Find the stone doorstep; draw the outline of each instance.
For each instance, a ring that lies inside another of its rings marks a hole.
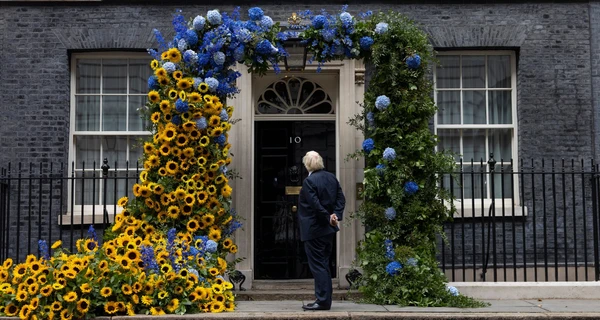
[[[299,290],[260,290],[234,291],[237,301],[272,301],[293,300],[312,301],[315,299],[314,290],[310,289],[303,289]],[[359,299],[361,295],[358,291],[354,290],[349,291],[347,290],[333,290],[333,300],[339,301],[342,300],[350,300],[354,301]]]

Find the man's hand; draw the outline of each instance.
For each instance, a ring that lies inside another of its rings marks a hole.
[[[330,225],[335,227],[336,226],[338,225],[338,219],[336,214],[331,214],[330,217]]]

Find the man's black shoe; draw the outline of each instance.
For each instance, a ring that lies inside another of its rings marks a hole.
[[[305,310],[309,310],[313,311],[318,310],[330,310],[331,307],[329,306],[320,305],[320,304],[315,302],[311,305],[304,305],[301,307]]]
[[[305,306],[311,307],[315,304],[319,302],[317,301],[310,303]]]

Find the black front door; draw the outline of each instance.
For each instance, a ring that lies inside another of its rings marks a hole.
[[[325,169],[335,174],[336,159],[335,121],[256,121],[255,126],[255,189],[254,232],[255,249],[254,266],[256,279],[290,279],[311,278],[303,245],[300,241],[297,219],[298,194],[304,178],[309,174],[302,164],[302,158],[308,151],[315,150],[323,157]],[[330,264],[332,275],[335,275],[336,252],[334,243]]]

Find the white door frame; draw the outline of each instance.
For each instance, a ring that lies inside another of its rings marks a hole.
[[[345,60],[341,62],[327,63],[320,72],[337,74],[337,97],[335,102],[336,140],[336,173],[346,197],[345,219],[337,236],[337,262],[340,287],[348,287],[345,276],[351,268],[351,264],[355,257],[356,245],[363,232],[359,223],[350,219],[350,214],[356,210],[356,182],[362,181],[363,161],[345,161],[346,156],[356,150],[362,144],[362,134],[347,123],[349,118],[359,112],[364,93],[364,68],[359,61]],[[254,122],[257,118],[254,112],[255,103],[258,99],[257,93],[263,92],[253,88],[253,75],[249,74],[245,66],[238,65],[238,69],[243,75],[236,81],[240,92],[234,99],[228,100],[228,104],[235,107],[233,119],[242,119],[232,127],[229,140],[232,145],[231,152],[233,156],[231,168],[236,170],[242,178],[231,182],[233,189],[233,207],[243,219],[244,227],[235,232],[235,241],[238,246],[238,252],[235,258],[246,258],[235,267],[246,276],[245,288],[252,288],[254,261],[254,173]],[[302,76],[313,79],[320,84],[328,87],[335,84],[324,84],[319,82],[315,66],[309,66]],[[283,76],[267,74],[265,78],[274,80]]]

